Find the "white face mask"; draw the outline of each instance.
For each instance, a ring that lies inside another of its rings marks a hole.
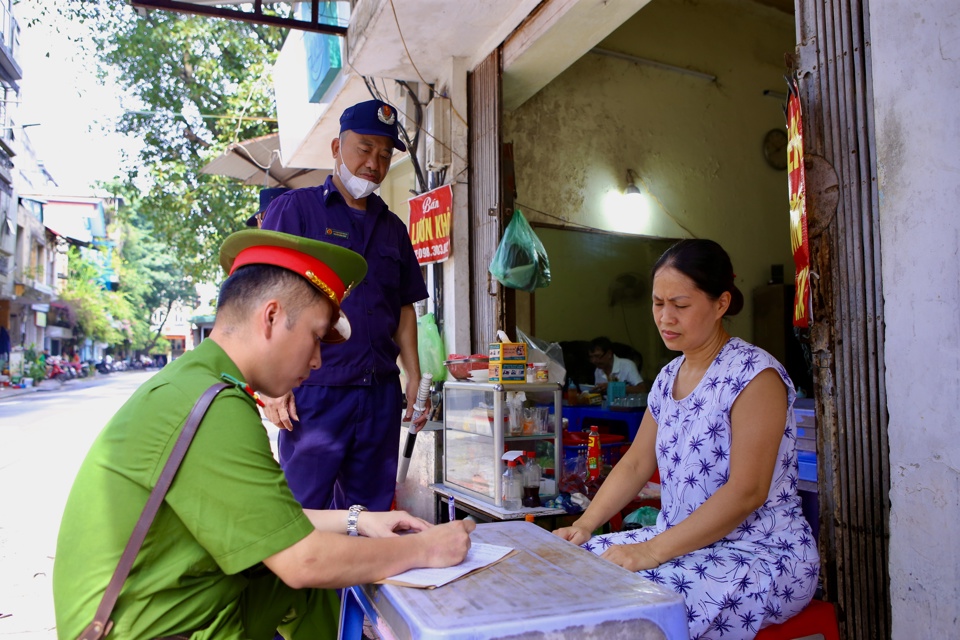
[[[338,175],[348,193],[355,199],[359,200],[365,198],[376,190],[380,185],[371,181],[356,176],[340,161],[338,169]]]

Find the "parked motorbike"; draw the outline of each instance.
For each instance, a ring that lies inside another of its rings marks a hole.
[[[65,382],[67,380],[72,378],[66,367],[66,370],[58,358],[49,358],[47,362],[47,370],[48,372],[47,377],[50,379],[55,379],[61,382]]]

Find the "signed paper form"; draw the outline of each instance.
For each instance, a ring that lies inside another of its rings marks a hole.
[[[518,552],[510,547],[478,543],[473,543],[465,559],[458,565],[446,568],[429,568],[413,569],[380,581],[379,584],[391,584],[395,585],[430,589],[444,585],[466,575],[490,566]]]

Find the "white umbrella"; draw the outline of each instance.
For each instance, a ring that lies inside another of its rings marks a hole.
[[[241,180],[246,184],[267,187],[279,187],[298,188],[322,185],[330,171],[321,169],[284,167],[280,154],[278,133],[264,136],[230,144],[221,156],[216,158],[201,169],[203,174],[228,176]]]

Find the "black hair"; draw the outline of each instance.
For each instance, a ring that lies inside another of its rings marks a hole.
[[[744,302],[743,294],[734,284],[735,276],[729,255],[717,242],[706,239],[684,239],[671,246],[660,257],[653,268],[651,277],[655,277],[661,268],[672,267],[692,280],[697,287],[715,301],[725,292],[729,292],[731,296],[730,304],[724,316],[735,316],[742,310]]]
[[[590,341],[588,349],[590,351],[599,350],[603,353],[610,351],[612,351],[612,343],[608,337],[600,336]]]
[[[276,296],[283,299],[287,306],[287,314],[289,322],[295,322],[300,312],[305,308],[327,298],[324,294],[297,273],[274,265],[253,264],[240,267],[224,281],[220,289],[217,304],[217,315],[225,308],[231,307],[244,312],[248,312],[267,295]]]

